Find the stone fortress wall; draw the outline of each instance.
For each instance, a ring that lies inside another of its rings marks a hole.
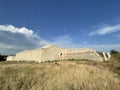
[[[110,54],[109,56],[105,56],[107,55],[103,53],[103,56],[105,57],[101,57],[95,50],[89,49],[85,48],[87,49],[74,49],[60,48],[56,46],[51,45],[47,45],[41,48],[31,50],[27,50],[17,53],[16,52],[16,56],[9,56],[7,59],[7,61],[28,61],[43,62],[47,61],[62,60],[74,60],[79,59],[77,60],[85,59],[95,61],[99,61],[108,60],[110,58]]]
[[[102,59],[96,51],[91,49],[66,49],[64,53],[64,59],[70,59],[74,60],[75,59],[85,59],[95,61],[102,61]]]

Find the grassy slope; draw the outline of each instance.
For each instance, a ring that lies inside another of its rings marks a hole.
[[[120,63],[117,62],[113,60],[109,61],[111,62],[101,62],[103,63],[84,61],[69,61],[57,62],[57,64],[54,63],[56,62],[48,62],[39,64],[35,63],[16,62],[0,62],[0,90],[119,90],[120,88],[120,73],[119,66],[120,68]]]

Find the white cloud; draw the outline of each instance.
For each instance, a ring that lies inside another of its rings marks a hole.
[[[101,51],[108,51],[112,49],[119,50],[120,52],[120,46],[119,44],[115,45],[92,45],[88,43],[87,42],[87,41],[82,42],[78,44],[74,42],[74,38],[69,35],[64,35],[52,38],[54,39],[52,40],[47,40],[39,36],[32,30],[30,30],[24,27],[20,28],[18,28],[12,25],[0,25],[0,53],[5,54],[15,54],[15,53],[23,50],[27,50],[35,48],[40,48],[42,46],[46,44],[52,44],[65,48],[65,47],[78,48],[91,48]]]
[[[18,28],[12,25],[0,25],[0,53],[7,54],[15,54],[17,52],[28,49],[39,48],[44,45],[46,44],[50,44],[57,45],[61,47],[71,47],[76,46],[73,43],[73,38],[68,35],[64,35],[56,37],[55,37],[50,41],[51,40],[47,40],[39,36],[32,30],[30,30],[24,27],[20,28]]]
[[[49,42],[40,37],[35,34],[33,30],[30,30],[24,27],[20,28],[18,28],[12,25],[0,25],[0,53],[9,54],[13,54],[19,51],[21,51],[27,49],[37,48],[42,46],[48,43],[49,43]]]
[[[33,35],[33,31],[28,29],[24,27],[20,28],[16,28],[15,26],[11,25],[0,25],[0,31],[9,31],[13,33],[20,33],[26,35],[30,35],[28,36]]]
[[[98,29],[88,34],[91,36],[96,35],[96,34],[99,35],[103,35],[113,33],[119,31],[120,31],[120,24],[113,26],[105,26]]]

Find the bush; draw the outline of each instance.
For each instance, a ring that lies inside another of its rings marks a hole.
[[[111,55],[114,54],[119,54],[119,52],[115,50],[111,50]]]
[[[120,61],[120,52],[119,52],[115,50],[111,50],[111,55],[114,60]]]

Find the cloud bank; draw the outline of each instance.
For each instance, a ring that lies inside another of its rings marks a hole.
[[[64,35],[53,38],[50,42],[50,40],[47,40],[39,36],[32,30],[25,28],[27,27],[18,28],[12,25],[0,25],[0,53],[5,54],[14,54],[20,51],[26,50],[30,49],[39,48],[44,45],[49,44],[57,45],[61,47],[68,47],[73,46],[73,38],[68,35]]]
[[[0,53],[3,54],[7,54],[11,55],[21,51],[26,50],[37,48],[39,48],[44,45],[49,44],[51,44],[59,46],[65,48],[63,47],[68,48],[91,48],[95,49],[99,51],[108,51],[112,49],[119,50],[120,52],[120,44],[114,45],[93,45],[86,42],[88,41],[84,41],[78,44],[79,43],[73,42],[75,41],[74,37],[72,37],[69,35],[63,35],[56,37],[55,37],[50,41],[51,40],[47,40],[39,36],[32,30],[25,28],[27,27],[18,28],[12,25],[0,25]],[[96,33],[95,33],[91,35],[97,34],[97,30]],[[103,34],[107,33],[109,32],[106,32]]]
[[[28,29],[24,27],[20,28],[16,28],[15,26],[11,25],[0,25],[0,53],[11,54],[13,54],[19,51],[21,51],[27,49],[37,48],[42,46],[43,45],[47,44],[48,42],[40,37],[37,36],[33,31]]]
[[[104,35],[112,33],[119,31],[120,31],[120,24],[113,26],[105,26],[98,29],[94,31],[89,33],[90,36],[97,35]]]

